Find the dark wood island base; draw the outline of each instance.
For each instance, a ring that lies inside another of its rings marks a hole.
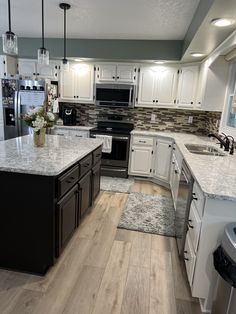
[[[100,146],[82,159],[57,176],[51,176],[37,175],[13,172],[1,171],[0,189],[1,193],[0,222],[0,268],[8,269],[41,275],[44,275],[47,271],[56,261],[79,225],[81,219],[91,207],[100,190],[100,171],[102,147]]]

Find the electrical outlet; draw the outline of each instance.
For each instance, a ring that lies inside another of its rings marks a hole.
[[[193,123],[193,116],[189,116],[188,121],[188,123]]]
[[[152,113],[151,116],[151,121],[154,122],[155,122],[156,118],[156,114]]]

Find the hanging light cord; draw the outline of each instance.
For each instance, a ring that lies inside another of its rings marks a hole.
[[[11,9],[10,0],[8,0],[8,12],[9,26],[9,31],[11,34]]]
[[[44,0],[42,0],[42,48],[44,48]]]
[[[66,59],[66,8],[64,8],[64,59]]]

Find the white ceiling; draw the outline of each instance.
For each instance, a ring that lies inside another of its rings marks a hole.
[[[67,0],[71,5],[71,9],[67,11],[67,38],[111,39],[177,40],[182,40],[185,36],[194,14],[199,3],[199,0]],[[20,37],[41,37],[41,0],[11,0],[12,31]],[[45,37],[63,37],[63,10],[59,8],[60,1],[56,0],[45,0]],[[8,19],[7,0],[0,0],[0,34],[8,30]]]

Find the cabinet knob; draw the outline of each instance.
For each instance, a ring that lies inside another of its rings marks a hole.
[[[167,146],[170,148],[173,146],[170,144]]]
[[[190,103],[193,104],[193,102]]]
[[[155,101],[156,100],[153,100],[153,104]]]
[[[158,100],[154,101],[157,103],[158,103]]]
[[[114,79],[115,79],[115,76],[111,77]]]
[[[119,79],[119,76],[117,76],[117,79]]]
[[[73,97],[76,98],[76,96]]]
[[[33,75],[36,75],[36,73],[33,73]]]

